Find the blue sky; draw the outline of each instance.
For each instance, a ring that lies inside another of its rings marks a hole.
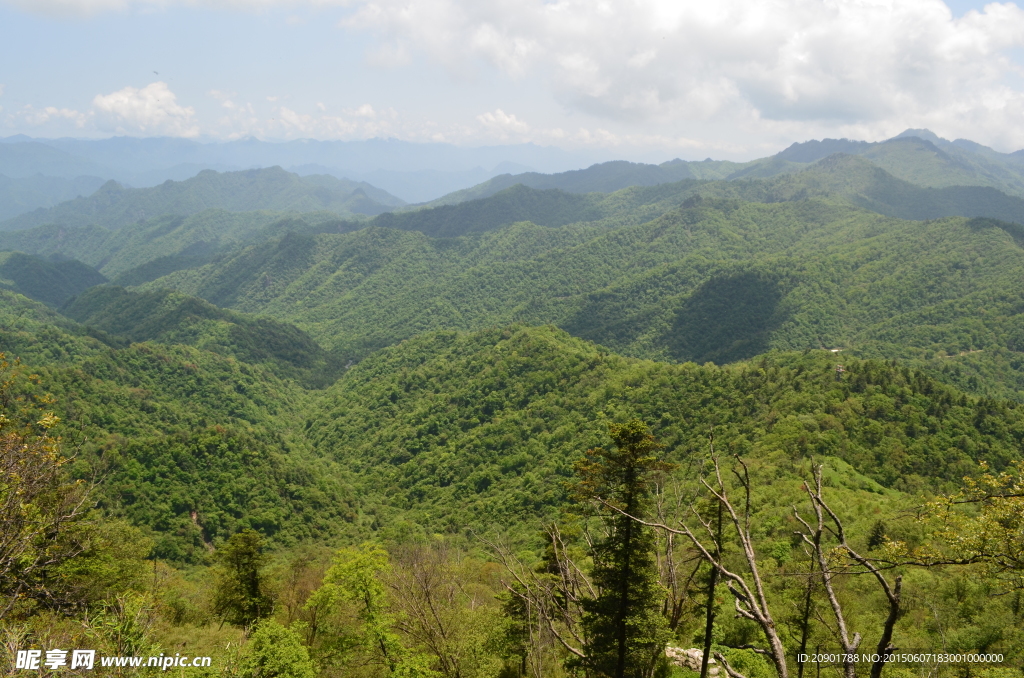
[[[216,140],[253,135],[264,139],[393,137],[417,141],[441,140],[469,146],[530,141],[551,146],[609,148],[622,157],[755,157],[812,137],[886,138],[908,127],[927,127],[943,136],[972,138],[1005,151],[1024,147],[1024,87],[1021,80],[1024,12],[1014,4],[931,0],[598,0],[0,0],[0,135],[61,136],[164,135]]]

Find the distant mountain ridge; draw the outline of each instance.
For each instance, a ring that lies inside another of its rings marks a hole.
[[[468,200],[488,197],[517,184],[536,189],[558,189],[568,193],[583,193],[594,192],[609,193],[632,186],[648,186],[679,181],[697,177],[689,168],[689,163],[677,159],[658,165],[654,165],[624,161],[614,161],[596,164],[585,169],[568,171],[556,174],[544,174],[533,172],[500,175],[476,186],[456,192],[430,202],[429,206],[452,204]]]
[[[607,158],[609,153],[522,144],[465,148],[446,143],[418,143],[389,139],[346,141],[305,139],[283,142],[262,141],[251,137],[222,143],[205,143],[186,139],[159,137],[147,138],[115,137],[107,139],[34,139],[21,135],[0,140],[0,146],[19,147],[0,150],[0,172],[12,177],[31,176],[41,171],[38,167],[64,157],[65,173],[41,172],[49,176],[74,176],[90,174],[134,186],[154,186],[167,179],[184,180],[202,170],[235,171],[279,165],[301,174],[328,173],[338,178],[370,182],[410,202],[422,202],[480,182],[514,167],[554,172],[585,166]],[[21,160],[8,165],[9,171],[4,171],[3,153],[14,154]]]
[[[21,230],[41,225],[54,223],[69,227],[94,225],[113,230],[151,218],[169,214],[187,216],[212,208],[236,211],[269,210],[299,212],[330,211],[345,215],[376,215],[404,204],[401,200],[368,184],[319,175],[300,177],[277,167],[263,169],[221,173],[206,169],[193,178],[180,182],[168,181],[156,187],[139,189],[126,188],[110,180],[92,195],[75,199],[48,209],[40,209],[0,223],[0,230]]]

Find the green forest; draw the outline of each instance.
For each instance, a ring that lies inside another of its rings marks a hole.
[[[507,175],[425,206],[405,206],[378,189],[273,171],[201,175],[148,190],[105,186],[0,234],[0,675],[20,676],[31,660],[47,674],[361,678],[1021,678],[1024,674],[1024,287],[1024,206],[1012,173],[990,157],[912,137],[883,144],[814,142],[753,163],[612,163],[562,175]],[[95,649],[96,666],[71,668],[46,652]],[[140,656],[142,666],[100,660]]]

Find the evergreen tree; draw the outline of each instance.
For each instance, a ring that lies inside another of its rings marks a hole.
[[[664,658],[664,648],[670,635],[667,623],[660,611],[664,596],[655,569],[655,541],[653,531],[629,517],[646,519],[650,503],[650,485],[655,475],[668,467],[656,457],[660,445],[641,420],[634,419],[622,425],[610,425],[610,434],[615,446],[613,450],[598,448],[588,450],[586,458],[576,465],[580,480],[576,488],[582,496],[604,501],[611,510],[607,515],[608,536],[595,546],[592,554],[594,562],[593,580],[598,589],[598,597],[585,603],[583,625],[586,636],[586,665],[594,674],[611,678],[648,678]]]
[[[266,558],[263,552],[263,541],[259,534],[250,528],[232,536],[218,551],[217,557],[221,564],[214,601],[214,610],[230,623],[247,628],[273,612],[273,601],[268,591],[262,571]]]

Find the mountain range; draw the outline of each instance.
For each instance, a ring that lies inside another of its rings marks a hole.
[[[572,676],[559,645],[529,633],[537,619],[509,593],[509,566],[531,582],[553,582],[569,557],[577,577],[592,577],[613,520],[578,496],[600,459],[623,459],[619,425],[639,419],[653,437],[643,462],[657,468],[658,510],[703,510],[717,463],[736,502],[746,494],[753,554],[769,602],[790,650],[803,638],[821,652],[835,648],[834,628],[819,618],[831,603],[817,574],[844,553],[833,533],[821,535],[830,550],[813,562],[794,533],[808,508],[816,465],[845,539],[874,562],[959,548],[977,534],[1017,547],[1017,513],[990,518],[999,496],[939,521],[935,499],[1013,478],[1024,456],[1024,203],[1018,156],[914,131],[881,143],[815,140],[753,162],[607,162],[559,173],[509,172],[418,205],[371,185],[318,173],[223,167],[144,188],[86,178],[18,178],[0,186],[50,202],[0,223],[0,418],[6,455],[29,454],[40,439],[60,497],[89,491],[88,542],[46,581],[72,582],[79,602],[64,607],[18,599],[13,639],[36,646],[173,647],[215,660],[228,673],[263,650],[307,658],[297,676],[397,675],[382,662],[342,661],[370,627],[389,651],[422,653],[410,675],[444,675],[436,652],[404,629],[420,603],[443,601],[443,620],[471,620],[477,636],[451,635],[489,670],[446,675],[524,677],[524,658],[542,656],[544,675]],[[1001,667],[980,669],[982,678],[1002,678],[1024,666],[1018,567],[960,558],[969,565],[897,565],[904,598],[891,641],[899,647],[1000,655]],[[775,675],[749,645],[759,641],[755,628],[735,618],[726,588],[707,599],[708,570],[683,537],[661,540],[652,615],[678,613],[665,641],[685,649],[703,644],[707,609],[721,609],[712,626],[713,646],[751,678]],[[114,140],[105,145],[65,141],[44,151],[84,157],[75,170],[108,163],[133,148],[139,163],[207,151],[190,142]],[[849,621],[873,648],[884,599],[874,580],[853,570],[830,579]],[[252,628],[226,613],[243,569],[271,620]],[[665,667],[665,678],[695,678],[692,670]],[[262,641],[267,627],[288,643]],[[725,538],[730,559],[743,546]],[[21,498],[8,508],[28,516]]]

